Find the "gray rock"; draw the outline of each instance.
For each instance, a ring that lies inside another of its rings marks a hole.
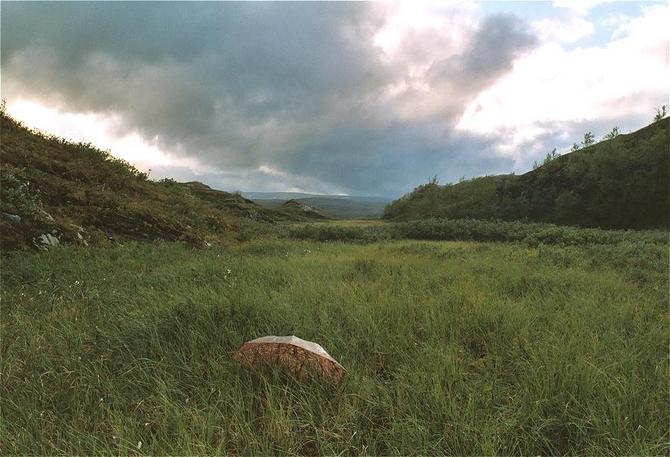
[[[20,223],[22,218],[20,216],[3,212],[2,214],[8,219],[12,222],[17,224]]]
[[[49,233],[45,233],[34,239],[33,242],[37,248],[43,250],[47,250],[51,247],[58,246],[60,243],[59,239],[55,236]]]

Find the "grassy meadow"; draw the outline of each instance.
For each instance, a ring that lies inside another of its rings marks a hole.
[[[541,243],[401,240],[330,242],[278,238],[204,250],[177,243],[136,243],[86,248],[68,247],[37,253],[17,253],[3,258],[0,454],[140,454],[329,455],[512,454],[667,454],[670,427],[668,393],[668,244],[630,239],[610,244],[554,245]],[[334,389],[316,380],[302,384],[280,370],[251,371],[236,364],[230,353],[243,342],[261,335],[294,335],[318,342],[348,369],[344,381]]]

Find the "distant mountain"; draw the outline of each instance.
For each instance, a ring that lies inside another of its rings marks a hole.
[[[383,214],[385,205],[389,203],[390,199],[382,197],[334,195],[323,195],[288,192],[242,192],[244,196],[268,208],[274,209],[279,208],[287,201],[294,200],[311,207],[330,218],[345,219],[380,218]]]
[[[561,156],[549,155],[542,166],[522,175],[505,175],[481,177],[453,185],[439,185],[433,181],[420,186],[387,207],[384,218],[396,220],[422,219],[434,217],[515,220],[526,219],[532,221],[610,228],[633,228],[668,227],[670,222],[670,120],[666,118],[630,134],[622,134],[615,137]]]

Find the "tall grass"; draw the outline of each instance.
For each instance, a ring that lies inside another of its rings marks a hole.
[[[462,242],[387,242],[364,245],[291,241],[260,241],[224,250],[197,251],[179,244],[132,244],[88,250],[68,249],[10,257],[3,262],[2,313],[2,365],[0,439],[3,453],[48,454],[328,454],[667,454],[668,419],[667,247],[655,246],[642,253],[625,246],[554,247]],[[239,367],[229,354],[245,340],[266,334],[295,335],[319,342],[348,369],[344,382],[334,390],[316,381],[301,384],[279,370],[254,372]]]

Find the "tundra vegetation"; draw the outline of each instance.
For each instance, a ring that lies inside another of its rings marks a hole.
[[[261,239],[227,247],[204,250],[177,243],[131,243],[99,248],[58,247],[46,252],[17,254],[3,260],[1,425],[0,438],[5,453],[52,454],[356,454],[577,454],[658,455],[668,453],[668,275],[667,243],[631,234],[627,240],[573,245],[515,242],[385,240],[370,242]],[[267,334],[294,335],[319,342],[348,369],[343,382],[333,389],[318,380],[302,384],[281,371],[243,369],[230,355],[244,341]]]
[[[664,455],[670,453],[668,378],[668,227],[627,230],[554,225],[551,217],[526,218],[537,222],[490,220],[487,213],[459,213],[472,219],[444,218],[439,204],[427,213],[395,212],[418,197],[416,193],[393,206],[396,221],[305,221],[285,212],[264,209],[240,196],[213,190],[198,183],[154,182],[130,166],[88,145],[72,144],[28,130],[3,115],[2,134],[2,273],[0,335],[0,450],[3,454],[70,455],[114,454],[349,455],[486,454],[543,455],[547,454]],[[262,335],[294,335],[319,343],[348,370],[336,388],[315,378],[301,383],[276,367],[249,370],[230,356],[243,342]],[[480,188],[467,181],[455,192],[431,183],[436,192],[421,194],[436,201],[469,186],[472,202],[484,201],[499,181],[489,180]],[[45,230],[63,243],[37,252],[30,239]],[[529,183],[549,177],[548,167],[570,165],[573,159],[551,156]],[[643,129],[638,142],[657,141],[657,132]],[[631,225],[617,212],[605,226]],[[598,155],[599,143],[574,154]],[[626,141],[632,138],[618,133],[610,141]],[[638,217],[657,213],[640,207]],[[667,130],[662,118],[655,126]]]

